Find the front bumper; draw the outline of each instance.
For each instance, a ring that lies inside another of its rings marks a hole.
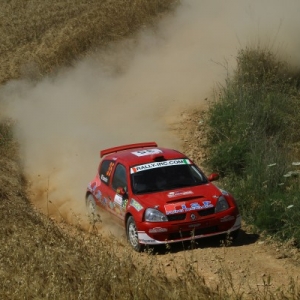
[[[229,234],[241,228],[241,215],[233,216],[228,215],[218,220],[204,220],[205,227],[201,227],[201,223],[195,223],[175,225],[170,225],[163,223],[158,224],[162,227],[152,226],[153,227],[148,229],[138,231],[139,244],[153,245],[166,244],[199,239],[211,236],[221,235],[225,234]]]

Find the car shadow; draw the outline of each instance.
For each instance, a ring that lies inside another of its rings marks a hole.
[[[259,239],[259,235],[252,233],[248,233],[241,229],[238,236],[234,241],[230,240],[230,238],[222,239],[218,236],[208,237],[206,238],[189,241],[175,243],[164,245],[160,245],[153,247],[149,247],[145,250],[148,252],[155,255],[162,255],[170,253],[175,253],[183,251],[188,251],[196,249],[208,248],[229,247],[236,247],[243,246],[255,243]]]

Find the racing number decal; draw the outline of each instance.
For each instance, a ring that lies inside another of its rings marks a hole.
[[[109,180],[112,174],[113,169],[115,164],[115,161],[104,160],[101,165],[100,170],[100,177],[101,181],[107,185],[109,184]]]
[[[109,177],[111,176],[109,175],[111,175],[114,164],[114,162],[110,162],[109,167],[106,173],[106,176]]]

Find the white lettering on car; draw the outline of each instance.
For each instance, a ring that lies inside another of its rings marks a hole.
[[[139,202],[134,199],[131,199],[130,204],[130,206],[134,207],[137,211],[139,211],[143,209],[143,207]]]
[[[144,149],[146,150],[135,151],[131,153],[139,157],[150,155],[163,153],[162,152],[162,150],[158,149]]]
[[[170,192],[168,193],[168,197],[171,198],[181,196],[189,195],[193,194],[193,191],[177,191],[175,192]]]
[[[102,174],[101,176],[101,180],[102,180],[107,183],[108,182],[108,178],[106,177]]]
[[[114,202],[119,205],[122,206],[122,200],[123,200],[121,196],[117,194],[116,194],[114,198]]]
[[[101,199],[102,193],[101,194],[100,190],[97,190],[95,194],[95,196],[99,201]]]
[[[159,162],[155,162],[141,165],[136,166],[131,168],[130,171],[131,174],[142,171],[150,169],[158,168],[163,167],[171,166],[176,165],[180,165],[191,164],[190,160],[188,159],[176,159],[174,160],[168,160]]]
[[[150,228],[149,233],[159,233],[166,232],[169,230],[166,228],[156,227],[151,229]]]
[[[189,204],[189,206],[188,208],[185,202],[173,204],[169,204],[165,205],[166,215],[181,213],[183,213],[191,211],[195,211],[204,209],[214,207],[212,203],[211,205],[211,201],[202,201],[202,204],[196,202]]]

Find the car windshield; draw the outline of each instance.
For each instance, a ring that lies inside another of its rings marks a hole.
[[[148,169],[131,174],[131,181],[132,189],[134,194],[141,194],[175,189],[194,186],[203,184],[209,182],[204,175],[195,165],[189,164],[181,164],[183,165],[178,165],[155,168]]]

